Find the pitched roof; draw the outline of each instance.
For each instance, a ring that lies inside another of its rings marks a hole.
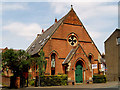
[[[42,34],[36,37],[36,38],[32,43],[27,49],[26,51],[30,54],[33,55],[38,53],[41,49],[41,48],[45,47],[44,46],[51,37],[59,27],[62,23],[66,23],[73,24],[77,25],[82,26],[84,27],[82,23],[79,19],[74,10],[73,9],[72,7],[71,10],[67,13],[69,14],[67,14],[57,22],[55,23],[51,26]],[[84,28],[91,40],[92,40],[85,28]],[[94,45],[98,51],[100,53],[95,44]],[[94,43],[93,40],[92,42]]]
[[[55,23],[47,29],[44,33],[39,36],[36,37],[36,38],[32,43],[27,49],[26,51],[30,54],[33,55],[39,52],[40,50],[47,42],[57,29],[64,21],[67,17],[69,14],[73,13],[75,13],[72,7],[71,9],[68,13],[68,14],[67,14],[57,22]],[[72,13],[70,13],[70,12],[71,12]],[[70,19],[70,18],[69,17],[69,19]]]
[[[79,47],[79,44],[77,47],[73,47],[65,59],[62,64],[65,64],[69,63],[69,62]]]
[[[33,42],[27,49],[26,51],[32,55],[33,55],[39,52],[40,50],[49,39],[52,35],[62,22],[64,18],[60,19],[57,23],[54,24],[49,28],[40,36],[36,37],[36,38]]]
[[[107,39],[104,43],[105,43],[115,34],[113,33],[120,32],[120,28],[116,28],[116,29]]]
[[[65,59],[62,64],[64,65],[65,64],[69,63],[73,56],[75,54],[79,47],[81,47],[82,50],[86,57],[88,58],[85,52],[80,44],[79,44],[75,47],[73,47]]]

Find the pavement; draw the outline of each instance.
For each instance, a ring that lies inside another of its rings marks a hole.
[[[95,88],[93,89],[100,88],[119,88],[120,90],[120,83],[116,82],[106,82],[108,83],[104,83],[90,84],[84,84],[74,85],[60,86],[54,86],[40,87],[26,87],[29,88],[87,88],[91,89]]]
[[[53,89],[51,90],[56,89],[54,90],[59,89],[65,89],[63,88],[67,89],[71,89],[69,90],[73,89],[76,90],[74,89],[85,90],[89,90],[87,89],[92,90],[120,90],[120,83],[116,82],[108,82],[106,83],[91,84],[84,84],[74,85],[60,86],[53,86],[39,87],[33,87],[29,86],[31,87],[22,88],[19,90],[28,90],[41,89],[51,89],[49,88]],[[4,90],[8,90],[5,88],[1,89]],[[11,89],[14,90],[16,89]]]

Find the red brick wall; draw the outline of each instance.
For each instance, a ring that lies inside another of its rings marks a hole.
[[[82,23],[81,23],[76,15],[72,9],[69,15],[68,15],[64,21],[64,24],[63,22],[52,36],[50,40],[47,42],[43,48],[44,53],[45,51],[45,55],[47,62],[47,66],[46,73],[50,73],[51,75],[51,54],[54,53],[56,54],[56,63],[55,72],[56,70],[55,74],[57,75],[59,73],[63,73],[65,72],[62,63],[69,53],[73,47],[72,45],[71,47],[67,40],[68,39],[68,35],[73,32],[77,35],[78,40],[78,44],[80,44],[83,48],[87,56],[88,55],[90,54],[88,53],[92,53],[93,57],[92,58],[92,63],[97,63],[98,65],[98,61],[93,61],[99,58],[97,57],[101,54],[99,52],[92,41],[84,27],[82,25]],[[85,80],[89,80],[89,76],[90,77],[92,76],[92,72],[90,70],[88,58],[86,57],[81,48],[80,47],[74,56],[71,61],[70,71],[68,72],[68,76],[73,80],[75,80],[75,64],[73,64],[75,61],[76,60],[80,57],[83,59],[86,64],[88,68],[87,70],[85,66],[83,63],[83,68],[85,68]],[[98,73],[98,69],[97,69],[93,71],[95,72],[93,73]],[[78,54],[78,53],[82,53],[83,54]],[[69,23],[69,24],[65,24],[65,23]],[[53,51],[55,50],[55,52],[51,52]],[[84,79],[84,75],[83,73],[83,77]],[[74,24],[75,25],[72,25],[70,24]],[[74,68],[74,70],[71,69]],[[60,59],[61,58],[63,59]]]
[[[83,27],[79,26],[68,25],[66,24],[62,24],[54,34],[51,38],[55,38],[66,39],[66,40],[60,40],[54,39],[50,39],[44,47],[43,49],[45,53],[45,57],[49,57],[50,58],[46,60],[49,61],[46,63],[48,63],[46,72],[49,73],[51,73],[51,51],[55,50],[57,52],[56,55],[57,55],[56,60],[56,65],[55,69],[56,73],[55,72],[56,76],[58,73],[64,73],[64,72],[63,68],[62,63],[64,60],[65,59],[58,59],[61,58],[66,58],[66,57],[71,50],[72,48],[67,41],[67,37],[71,32],[73,32],[77,34],[79,42],[80,41],[87,41],[92,43],[78,42],[79,43],[80,43],[87,55],[90,53],[94,54],[93,55],[92,61],[94,64],[99,62],[94,61],[94,59],[98,59],[98,55],[100,55],[96,48],[87,34]],[[83,57],[83,58],[88,66],[88,62],[89,62],[87,58],[86,59],[85,55],[77,55],[79,56],[75,56],[72,60],[71,63],[75,61],[77,58],[82,57]],[[93,76],[92,75],[92,73],[89,69],[89,65],[88,67],[88,70],[85,71],[86,75],[85,76],[86,76],[86,80],[90,78],[89,77]],[[69,70],[72,71],[67,74],[71,77],[71,79],[75,80],[74,79],[74,76],[75,78],[74,73],[76,71],[72,70]],[[82,50],[80,49],[75,53],[81,53]],[[98,69],[97,69],[93,71],[95,72],[93,73],[98,73]],[[82,53],[84,54],[83,51]],[[82,76],[84,77],[84,75]]]
[[[5,85],[10,86],[10,77],[4,76],[2,76],[2,84]],[[0,78],[1,78],[1,77],[0,76]]]

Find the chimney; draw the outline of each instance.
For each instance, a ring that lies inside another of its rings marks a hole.
[[[3,50],[8,50],[8,47],[7,47]]]
[[[37,34],[37,37],[41,36],[41,34]]]
[[[42,29],[42,33],[44,33],[44,29]]]
[[[57,23],[57,19],[55,17],[55,23]]]

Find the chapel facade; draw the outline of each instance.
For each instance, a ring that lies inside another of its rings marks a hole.
[[[27,52],[34,56],[37,56],[40,50],[43,49],[43,50],[45,54],[45,58],[47,61],[47,65],[45,73],[45,75],[50,75],[67,74],[68,76],[68,80],[71,80],[75,82],[73,83],[86,83],[86,81],[92,79],[92,76],[95,74],[100,74],[101,64],[100,60],[101,56],[101,55],[98,49],[95,44],[86,30],[84,26],[76,14],[73,8],[71,8],[71,10],[63,17],[59,20],[55,19],[55,23],[51,26],[45,31],[41,34],[38,34],[36,38],[29,47],[28,46]],[[92,64],[98,65],[97,66],[97,68],[92,70]],[[32,75],[34,76],[37,74],[34,72],[32,72]]]

